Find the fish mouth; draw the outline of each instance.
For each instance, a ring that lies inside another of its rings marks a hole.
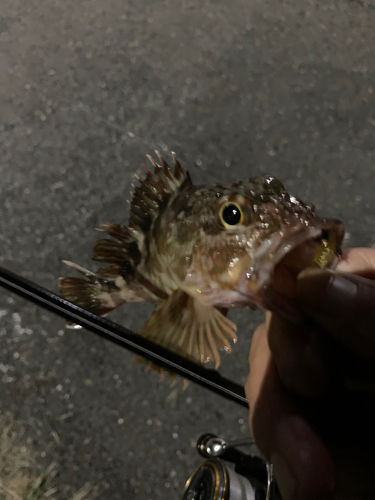
[[[309,268],[333,269],[338,262],[341,255],[341,246],[345,232],[343,224],[337,219],[321,219],[315,222],[292,229],[290,227],[275,233],[256,250],[253,272],[247,284],[247,289],[255,302],[269,310],[280,313],[291,318],[299,315],[295,300],[296,292],[296,282],[298,274],[304,269]]]

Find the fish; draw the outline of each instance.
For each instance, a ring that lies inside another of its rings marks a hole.
[[[262,308],[292,316],[297,312],[294,300],[296,277],[306,267],[334,268],[340,258],[345,229],[341,221],[318,216],[313,205],[302,201],[288,193],[281,182],[271,175],[252,177],[230,184],[217,183],[210,186],[193,185],[189,172],[184,170],[172,151],[174,169],[155,151],[156,159],[147,154],[152,170],[143,165],[145,178],[136,177],[138,185],[133,187],[128,225],[107,222],[98,229],[108,237],[98,240],[94,246],[92,259],[104,266],[93,272],[69,261],[64,262],[79,273],[82,277],[60,277],[60,296],[98,316],[104,316],[125,303],[148,302],[155,304],[155,309],[139,331],[139,335],[200,365],[211,362],[218,368],[221,360],[220,351],[230,352],[237,339],[236,326],[227,316],[228,310],[235,307]]]

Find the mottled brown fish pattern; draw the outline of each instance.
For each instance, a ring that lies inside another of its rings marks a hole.
[[[134,188],[128,226],[107,222],[100,230],[110,237],[96,241],[93,253],[93,260],[107,264],[94,273],[70,262],[65,262],[83,276],[60,278],[60,293],[64,298],[102,317],[124,303],[148,301],[156,304],[155,310],[139,332],[142,336],[199,364],[212,360],[217,368],[220,363],[219,350],[231,351],[231,342],[236,341],[236,325],[226,317],[227,309],[235,307],[262,307],[287,314],[294,314],[294,285],[297,274],[306,267],[334,267],[339,257],[344,233],[343,223],[335,219],[322,219],[316,213],[313,205],[304,202],[288,194],[281,182],[269,175],[251,178],[231,184],[215,184],[211,186],[193,186],[189,173],[184,171],[173,153],[174,169],[156,152],[157,160],[148,155],[153,168],[152,172],[144,166],[145,179],[137,178],[139,185]]]

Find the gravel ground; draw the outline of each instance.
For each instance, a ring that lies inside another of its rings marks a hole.
[[[375,2],[340,0],[328,2],[309,0],[196,1],[44,0],[2,0],[0,16],[0,79],[1,265],[56,291],[58,277],[66,272],[61,259],[75,260],[87,266],[96,235],[93,229],[106,220],[126,223],[130,185],[147,152],[174,149],[196,183],[230,181],[268,171],[282,180],[293,194],[315,203],[321,214],[342,218],[347,228],[350,245],[371,246],[375,241],[374,189],[375,79]],[[246,411],[191,384],[183,395],[137,365],[132,355],[84,331],[66,331],[63,321],[15,297],[0,292],[0,408],[26,429],[27,443],[41,468],[56,461],[58,499],[68,499],[86,483],[92,484],[91,498],[154,500],[178,499],[187,476],[201,462],[192,446],[202,432],[213,432],[231,438],[249,435]],[[240,341],[233,354],[223,360],[223,374],[243,383],[247,373],[247,354],[253,330],[262,315],[243,310],[230,314],[238,323]],[[147,308],[130,306],[112,317],[132,329],[139,328]]]

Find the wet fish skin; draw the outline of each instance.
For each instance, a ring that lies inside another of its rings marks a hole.
[[[147,176],[134,188],[128,227],[107,222],[101,230],[113,239],[100,239],[94,247],[93,260],[110,264],[94,273],[72,263],[67,263],[82,274],[82,278],[61,278],[60,291],[63,297],[99,315],[104,315],[126,302],[150,301],[158,305],[139,333],[143,336],[200,364],[210,360],[218,367],[220,363],[219,349],[231,350],[231,342],[236,340],[236,327],[226,316],[227,308],[260,305],[267,308],[289,306],[282,288],[273,289],[273,275],[283,275],[292,283],[297,271],[306,266],[334,266],[340,252],[344,229],[340,221],[320,218],[312,205],[289,195],[280,181],[271,176],[261,176],[230,184],[217,184],[210,186],[194,186],[188,173],[184,171],[174,155],[175,169],[171,169],[157,151],[158,162],[149,156],[154,172],[144,167]],[[289,254],[293,256],[292,263],[286,261]]]

